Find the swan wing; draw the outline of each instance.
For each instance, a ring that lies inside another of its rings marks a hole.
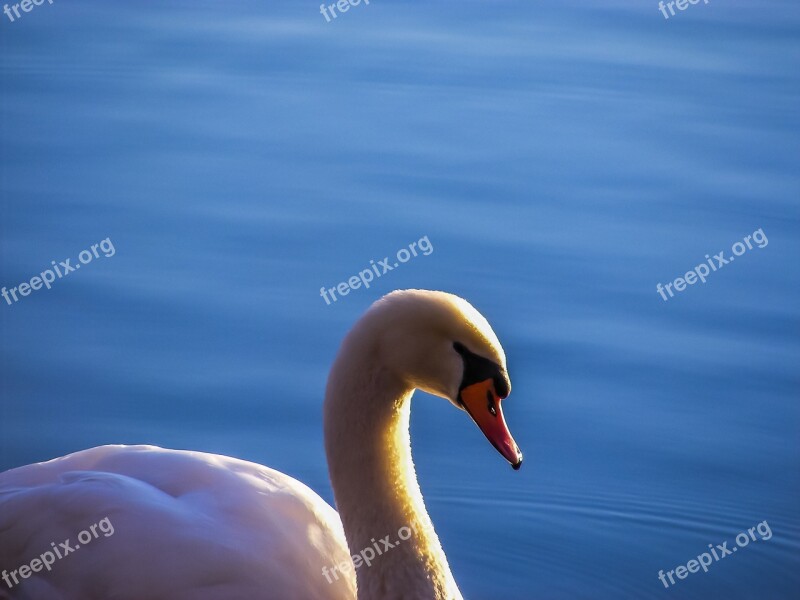
[[[324,576],[322,569],[350,560],[341,523],[337,513],[307,486],[278,471],[242,460],[198,452],[167,450],[151,446],[104,446],[0,473],[0,573],[10,579],[0,579],[0,599],[75,600],[351,600],[356,597],[353,573]]]

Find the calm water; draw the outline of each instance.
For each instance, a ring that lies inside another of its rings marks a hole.
[[[326,374],[342,336],[362,311],[384,292],[403,287],[441,288],[466,297],[490,319],[506,349],[514,388],[506,413],[527,460],[514,474],[471,424],[444,402],[422,395],[413,402],[412,439],[423,491],[457,579],[467,598],[746,598],[800,597],[800,302],[800,141],[800,7],[794,2],[711,1],[664,20],[655,1],[542,5],[371,1],[326,24],[315,2],[172,2],[165,6],[56,0],[12,23],[1,14],[2,174],[0,284],[10,287],[110,236],[116,252],[1,310],[0,470],[105,443],[147,443],[227,454],[267,464],[297,476],[331,501],[321,438],[320,405]],[[434,249],[328,307],[318,289],[331,286],[427,234]],[[773,534],[666,590],[656,577],[766,519]],[[656,288],[761,228],[769,240],[665,303]]]

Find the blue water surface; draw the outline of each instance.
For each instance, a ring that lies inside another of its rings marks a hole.
[[[343,335],[370,303],[394,288],[444,289],[467,298],[490,320],[505,347],[514,388],[505,412],[527,461],[514,473],[467,419],[442,400],[419,394],[412,405],[412,442],[423,493],[462,592],[470,599],[800,598],[800,234],[800,5],[790,0],[699,2],[665,20],[655,2],[407,2],[371,0],[327,22],[314,1],[162,2],[55,0],[11,21],[0,13],[0,152],[0,285],[10,288],[109,237],[115,250],[10,305],[0,299],[0,471],[106,443],[146,443],[226,454],[273,466],[302,480],[332,503],[321,435],[321,402],[327,371]],[[433,249],[328,305],[319,292],[426,236]],[[772,533],[666,589],[657,577],[765,520]],[[760,229],[767,240],[665,301],[656,290],[721,252]]]

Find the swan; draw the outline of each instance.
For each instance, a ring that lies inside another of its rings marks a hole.
[[[103,446],[0,473],[0,600],[327,600],[462,599],[425,506],[412,463],[409,431],[410,401],[415,388],[441,397],[468,413],[499,453],[517,470],[523,457],[505,422],[500,402],[511,392],[504,351],[486,319],[464,299],[445,292],[421,290],[394,291],[375,302],[346,335],[329,374],[323,412],[325,447],[337,512],[305,484],[268,467],[224,456],[146,446]]]

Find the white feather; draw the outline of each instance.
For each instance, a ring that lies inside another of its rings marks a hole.
[[[291,477],[258,464],[199,452],[167,450],[151,446],[103,446],[0,474],[0,590],[0,600],[353,600],[358,595],[359,600],[450,600],[462,598],[426,511],[411,457],[409,430],[410,399],[415,387],[448,399],[455,405],[464,365],[452,346],[457,340],[505,368],[505,354],[486,320],[463,299],[440,292],[410,290],[392,293],[375,303],[346,337],[329,377],[325,403],[325,437],[331,480],[342,518],[313,491]],[[79,534],[107,518],[114,533],[104,533],[23,580],[21,568],[68,540],[75,546]],[[376,557],[370,566],[362,565],[354,575],[351,558],[388,534],[394,542],[404,527],[415,530],[413,536]],[[323,570],[343,564],[351,568],[326,576]]]

